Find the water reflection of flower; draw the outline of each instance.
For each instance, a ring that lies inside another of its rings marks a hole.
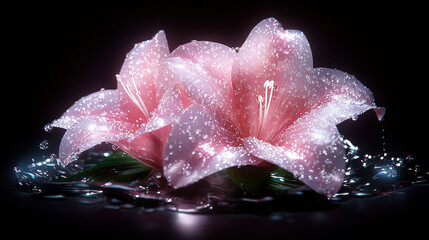
[[[185,213],[177,213],[176,216],[176,224],[175,226],[179,229],[177,229],[183,236],[190,237],[194,237],[200,234],[205,225],[207,220],[206,216],[193,214]]]

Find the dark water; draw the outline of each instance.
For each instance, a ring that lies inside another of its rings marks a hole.
[[[346,151],[346,176],[342,187],[338,193],[331,198],[327,199],[304,186],[289,191],[285,191],[270,195],[257,195],[239,191],[228,179],[225,173],[221,172],[187,187],[177,190],[170,188],[161,173],[156,173],[144,181],[136,181],[129,184],[121,184],[110,182],[103,184],[84,182],[64,183],[60,181],[68,176],[98,163],[113,152],[111,146],[94,148],[80,155],[78,160],[63,168],[55,154],[41,160],[32,159],[32,164],[14,167],[14,171],[17,178],[16,185],[19,191],[29,193],[33,198],[56,199],[74,198],[81,204],[103,204],[105,208],[113,209],[134,208],[147,212],[160,211],[171,211],[189,213],[240,213],[264,215],[272,215],[284,211],[290,212],[307,211],[335,208],[336,203],[354,198],[366,198],[386,194],[401,188],[421,183],[428,183],[428,170],[423,168],[421,164],[411,156],[403,157],[392,156],[386,152],[376,155],[366,154],[348,140],[344,139],[344,147]],[[47,143],[43,142],[41,148],[47,147]]]

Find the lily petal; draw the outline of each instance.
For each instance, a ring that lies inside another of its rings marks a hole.
[[[301,61],[304,66],[313,67],[311,49],[308,41],[302,31],[294,30],[285,30],[277,20],[273,18],[269,18],[260,22],[253,28],[248,37],[239,50],[238,57],[240,70],[246,75],[269,75],[266,77],[272,77],[273,72],[278,65],[284,62],[293,61]]]
[[[316,121],[314,124],[304,124],[287,132],[282,144],[277,146],[271,144],[252,137],[247,138],[243,141],[247,151],[257,157],[279,166],[287,170],[292,173],[307,185],[319,193],[331,196],[337,192],[341,186],[344,178],[345,164],[345,151],[340,141],[340,137],[338,131],[334,125],[325,125]]]
[[[334,194],[341,186],[344,174],[345,154],[336,125],[345,120],[358,115],[370,109],[375,109],[380,120],[384,113],[384,108],[377,108],[371,91],[364,86],[352,76],[337,70],[321,68],[317,68],[308,73],[310,75],[290,81],[283,97],[284,101],[281,111],[273,111],[283,122],[283,127],[272,128],[275,137],[269,138],[269,143],[253,138],[244,139],[245,148],[252,154],[284,168],[293,173],[309,186],[318,192],[330,195]],[[274,126],[281,125],[274,122]]]
[[[178,121],[179,117],[182,115],[183,109],[181,102],[181,94],[177,86],[171,86],[164,94],[157,107],[154,111],[152,117],[148,119],[147,123],[142,125],[142,128],[135,134],[137,135],[142,134],[148,132],[154,131],[161,128]]]
[[[173,72],[168,66],[168,61],[164,61],[161,72],[158,76],[157,85],[157,96],[162,96],[170,88],[174,85],[176,85],[179,90],[181,94],[181,100],[183,108],[185,109],[196,102],[188,95],[183,87],[179,82],[176,75]]]
[[[166,127],[179,121],[180,116],[183,114],[183,108],[181,102],[181,94],[177,86],[171,86],[170,89],[165,92],[158,106],[154,111],[153,115],[146,124],[142,124],[139,129],[131,139],[128,139],[128,142],[133,142],[141,136],[151,132],[157,137],[159,142],[158,145],[165,142],[166,139],[171,130],[172,127]],[[124,143],[125,148],[130,148],[131,145],[138,148],[138,144],[134,144],[130,145]],[[157,161],[158,167],[162,166],[161,161]],[[122,146],[119,143],[118,146]],[[162,151],[162,147],[161,149],[160,154]],[[133,156],[132,154],[129,155]]]
[[[66,129],[70,129],[79,119],[93,116],[96,117],[96,116],[103,117],[111,119],[121,119],[125,120],[125,114],[119,110],[119,103],[117,99],[117,90],[104,90],[102,91],[96,92],[82,98],[77,101],[58,119],[52,122],[52,126]]]
[[[227,113],[230,117],[233,116],[232,111],[232,98],[231,71],[233,63],[236,57],[236,52],[229,47],[218,43],[205,41],[193,41],[189,43],[181,46],[172,52],[171,57],[167,62],[168,66],[176,75],[179,81],[190,96],[198,103],[207,106],[216,111],[222,110],[223,113]]]
[[[145,164],[153,168],[158,169],[162,169],[162,159],[161,155],[164,143],[172,127],[168,125],[177,122],[183,111],[183,108],[181,104],[181,97],[179,89],[173,85],[164,94],[158,106],[154,111],[152,117],[148,119],[147,123],[141,125],[139,130],[132,137],[113,143],[126,152],[131,156],[139,160]]]
[[[318,92],[322,91],[324,94],[316,93],[320,96],[324,95],[332,108],[328,112],[327,117],[336,124],[360,114],[370,109],[374,109],[378,119],[381,120],[385,113],[385,107],[377,107],[372,92],[353,76],[341,71],[327,68],[315,68],[312,72],[319,82],[324,82],[323,86],[319,86]]]
[[[155,83],[157,79],[163,60],[167,58],[169,54],[168,46],[165,34],[163,31],[159,31],[152,39],[135,45],[135,46],[127,55],[122,67],[119,75],[117,75],[118,83],[118,90],[121,107],[124,112],[128,112],[135,119],[141,118],[145,119],[149,118],[150,114],[157,106],[157,91]]]
[[[245,136],[256,136],[258,131],[258,124],[254,124],[259,118],[259,112],[258,96],[265,96],[265,90],[264,86],[266,81],[274,81],[275,85],[279,80],[278,70],[287,63],[293,71],[294,66],[306,68],[312,68],[312,56],[310,46],[305,36],[302,32],[295,30],[284,30],[279,22],[275,18],[270,18],[262,21],[254,27],[243,45],[240,49],[238,55],[237,60],[232,69],[232,82],[234,90],[234,101],[237,106],[238,119],[242,119],[240,126]],[[263,100],[268,102],[268,99]]]
[[[163,147],[163,142],[158,138],[154,132],[150,132],[141,134],[136,137],[130,138],[133,140],[129,141],[128,139],[121,139],[123,140],[112,142],[115,144],[121,149],[134,158],[151,167],[155,169],[162,169],[162,159],[161,155]]]
[[[218,171],[234,166],[257,164],[261,161],[251,156],[241,145],[236,135],[236,130],[222,118],[207,108],[197,104],[195,104],[187,108],[177,124],[175,124],[168,137],[164,146],[163,158],[164,164],[164,173],[170,183],[176,188],[182,187],[195,182]]]
[[[77,159],[74,156],[90,148],[103,142],[114,142],[131,137],[134,131],[129,131],[129,129],[136,129],[136,125],[130,123],[119,121],[113,121],[104,117],[95,116],[91,117],[82,118],[71,126],[66,132],[63,137],[60,144],[59,155],[63,165],[67,165]]]
[[[265,126],[263,139],[269,142],[276,142],[275,138],[286,128],[305,115],[318,108],[326,108],[323,115],[318,116],[330,118],[332,124],[336,125],[345,120],[359,115],[370,109],[374,109],[379,119],[383,118],[384,112],[384,108],[378,108],[375,104],[373,93],[353,76],[338,70],[323,68],[317,68],[310,70],[297,67],[292,71],[286,66],[278,72],[282,79],[275,84],[277,91],[273,97],[270,110],[267,119],[269,124]]]

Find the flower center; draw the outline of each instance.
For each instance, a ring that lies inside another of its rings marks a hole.
[[[120,75],[118,73],[116,76],[117,81],[121,84],[127,94],[130,98],[138,107],[148,120],[149,117],[150,119],[150,115],[140,95],[140,91],[138,89],[134,78],[132,73],[130,73],[131,78],[132,82],[132,87],[130,83],[125,84]],[[133,91],[134,92],[136,93],[134,95]],[[134,88],[134,91],[133,90],[132,88]]]
[[[274,81],[272,80],[268,80],[264,82],[265,94],[265,98],[264,98],[260,95],[258,95],[259,109],[258,133],[258,138],[261,136],[262,130],[267,121],[269,108],[271,103],[274,87]],[[268,94],[269,91],[269,96]]]

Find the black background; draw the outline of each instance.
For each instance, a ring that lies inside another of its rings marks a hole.
[[[251,29],[264,18],[274,17],[280,21],[285,29],[297,29],[303,31],[309,40],[312,49],[315,67],[336,68],[354,75],[374,93],[377,105],[386,107],[387,111],[384,121],[378,123],[372,113],[365,114],[356,121],[347,121],[340,125],[340,130],[355,143],[371,153],[380,153],[383,134],[387,152],[400,158],[409,155],[424,162],[427,137],[426,113],[427,105],[427,54],[425,6],[418,3],[393,1],[375,4],[360,1],[343,3],[295,3],[284,1],[235,2],[223,1],[210,2],[196,1],[174,2],[82,3],[72,2],[26,3],[22,2],[2,7],[2,98],[1,104],[3,124],[2,158],[2,197],[16,214],[6,215],[16,223],[27,214],[33,219],[24,221],[41,221],[60,229],[80,217],[60,208],[58,203],[35,202],[15,191],[12,167],[21,162],[30,161],[32,154],[36,154],[40,141],[47,138],[42,126],[57,118],[79,98],[101,89],[116,89],[115,74],[119,72],[126,54],[138,42],[149,39],[160,29],[165,30],[171,51],[177,47],[194,39],[216,41],[232,47],[241,46]],[[66,216],[64,224],[52,214],[40,214],[43,210],[52,207]],[[402,212],[395,215],[399,218],[408,213],[408,208],[401,205]],[[419,191],[409,196],[427,197],[426,191]],[[51,143],[50,152],[56,152],[55,143]],[[429,209],[420,201],[424,213]]]

